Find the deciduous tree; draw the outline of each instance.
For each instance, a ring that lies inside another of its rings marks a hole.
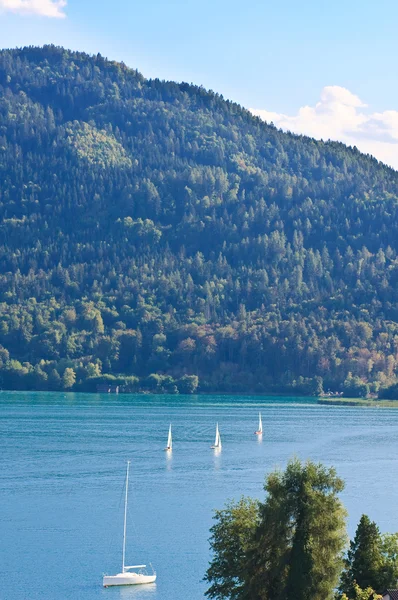
[[[211,545],[214,555],[206,576],[211,585],[207,592],[208,597],[220,600],[282,600],[286,598],[325,600],[333,597],[334,591],[342,566],[341,554],[346,541],[345,512],[338,495],[345,486],[333,469],[309,462],[303,464],[297,460],[291,460],[284,472],[277,471],[269,475],[265,484],[266,500],[259,504],[228,505],[225,511],[216,515],[217,523],[212,530]],[[233,556],[233,560],[226,560],[225,556]]]

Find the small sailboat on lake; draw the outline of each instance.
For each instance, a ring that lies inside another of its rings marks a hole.
[[[172,428],[170,423],[168,435],[167,446],[163,449],[166,451],[172,451]]]
[[[128,489],[130,461],[127,462],[126,483],[124,517],[122,564],[122,572],[113,576],[104,575],[103,580],[103,587],[145,584],[154,583],[156,579],[156,574],[153,570],[153,575],[149,575],[142,569],[146,569],[146,565],[140,565],[126,566],[125,563],[126,536],[127,516]]]
[[[221,450],[222,446],[221,439],[219,431],[218,422],[216,425],[216,432],[214,445],[211,446],[212,449],[216,449]]]
[[[263,429],[262,422],[261,411],[259,414],[259,424],[258,429],[259,430],[255,431],[255,435],[262,435],[263,433]]]

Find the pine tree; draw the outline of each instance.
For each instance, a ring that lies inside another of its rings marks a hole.
[[[375,522],[371,521],[368,516],[362,515],[357,528],[354,540],[351,541],[350,546],[345,563],[345,568],[341,576],[339,591],[346,594],[350,598],[355,598],[355,585],[357,584],[363,589],[370,587],[379,592],[383,591],[383,567],[384,563],[382,553],[382,547],[380,531]]]

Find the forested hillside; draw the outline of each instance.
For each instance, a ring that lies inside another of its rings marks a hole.
[[[298,393],[319,393],[321,389],[343,390],[348,395],[359,395],[395,384],[398,372],[398,174],[374,159],[346,146],[283,133],[218,95],[196,86],[149,80],[122,64],[50,46],[0,51],[0,384],[7,389],[95,389],[100,380],[124,383],[126,388],[176,392],[195,391],[198,379],[201,391],[294,391]]]

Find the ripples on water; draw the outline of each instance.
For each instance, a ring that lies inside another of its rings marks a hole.
[[[222,507],[225,501],[243,494],[261,497],[265,474],[277,466],[283,467],[293,455],[334,465],[347,484],[342,498],[350,513],[349,528],[352,533],[363,511],[376,520],[383,531],[398,531],[398,410],[325,406],[308,399],[214,396],[93,395],[3,392],[0,396],[1,479],[0,484],[0,550],[1,600],[90,600],[110,598],[124,600],[203,600],[204,584],[202,580],[208,561],[208,534],[213,509]],[[120,570],[125,460],[132,460],[128,531],[128,561],[153,562],[158,574],[158,583],[153,586],[101,589],[102,572],[115,573]],[[219,455],[211,449],[218,420],[223,446]],[[173,426],[173,455],[163,451],[170,421]],[[264,433],[261,439],[253,434],[257,427],[259,409],[262,413]]]

